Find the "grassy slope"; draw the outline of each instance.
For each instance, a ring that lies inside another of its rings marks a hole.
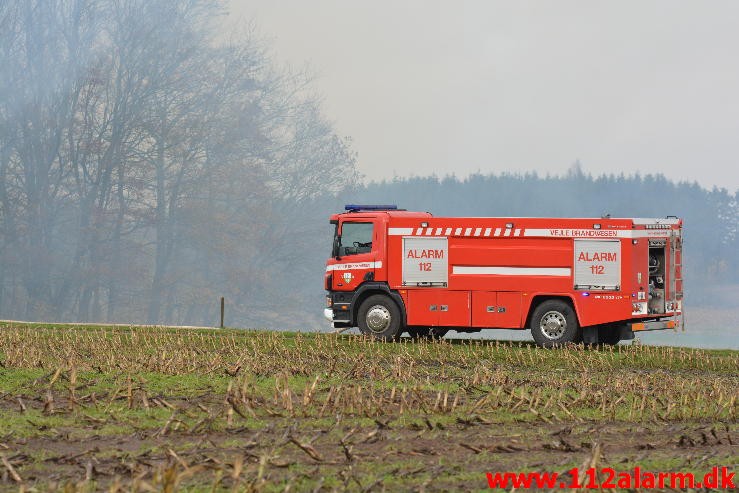
[[[65,327],[33,324],[0,327],[0,451],[25,484],[54,488],[71,482],[81,489],[119,484],[138,487],[174,485],[188,489],[247,487],[260,490],[350,489],[471,489],[484,487],[485,470],[564,470],[592,459],[623,469],[634,466],[704,472],[709,465],[736,465],[739,459],[731,442],[736,443],[739,352],[632,346],[595,350],[576,348],[548,352],[527,344],[503,344],[495,342],[383,344],[357,337],[276,332],[158,328]],[[5,483],[0,472],[0,488],[16,486],[6,467]],[[594,456],[594,441],[605,451]]]

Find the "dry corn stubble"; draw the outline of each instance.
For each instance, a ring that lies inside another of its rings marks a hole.
[[[444,341],[386,344],[364,337],[248,331],[197,331],[182,329],[92,329],[13,326],[0,329],[0,361],[6,369],[42,369],[43,375],[32,385],[9,397],[15,413],[27,415],[38,411],[48,419],[72,417],[95,432],[117,425],[141,434],[145,441],[175,441],[163,452],[128,462],[127,471],[105,484],[171,491],[207,471],[216,487],[258,489],[269,483],[273,470],[286,467],[285,457],[326,465],[351,463],[357,466],[369,460],[358,447],[385,443],[387,435],[406,429],[422,434],[507,423],[527,423],[543,427],[596,423],[663,423],[667,426],[710,420],[717,423],[714,433],[725,443],[732,435],[719,424],[736,422],[738,353],[641,346],[622,346],[597,350],[575,346],[552,352],[523,344],[475,341],[459,344]],[[218,456],[218,446],[200,456],[177,447],[178,441],[257,431],[264,424],[287,427],[282,437],[265,444],[252,437],[236,455]],[[293,428],[314,422],[327,437],[334,429],[371,427],[362,440],[337,439],[328,452],[322,438],[311,438]],[[176,382],[194,375],[207,378],[208,386],[180,393],[154,382],[158,375],[171,377]],[[487,449],[510,453],[525,449],[510,440],[492,448],[477,444],[464,449],[479,454]],[[105,466],[92,462],[79,465],[90,478],[105,478]],[[8,462],[23,481],[27,461]],[[409,452],[412,457],[435,455],[417,447]],[[576,451],[580,447],[559,445],[552,450]],[[683,445],[700,444],[701,438],[682,439]],[[84,455],[67,460],[78,463]]]

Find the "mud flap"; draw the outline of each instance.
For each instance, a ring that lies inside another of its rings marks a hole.
[[[582,328],[583,334],[583,343],[587,345],[596,344],[598,343],[598,326],[591,326]]]
[[[620,339],[623,340],[631,340],[635,339],[635,335],[631,328],[629,324],[626,324],[621,326],[620,333]]]

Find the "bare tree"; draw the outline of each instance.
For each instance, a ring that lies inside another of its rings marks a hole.
[[[216,293],[238,300],[250,299],[241,313],[269,312],[270,294],[279,288],[276,278],[300,256],[295,225],[284,213],[285,202],[304,203],[325,193],[332,193],[355,179],[354,155],[321,115],[317,98],[309,96],[309,80],[300,74],[275,69],[265,45],[248,30],[224,41],[217,24],[223,11],[220,1],[190,0],[155,2],[143,0],[11,0],[0,5],[0,277],[0,309],[10,315],[37,318],[92,320],[206,321]],[[339,176],[330,172],[339,166],[343,171]]]

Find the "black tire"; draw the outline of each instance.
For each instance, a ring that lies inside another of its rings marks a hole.
[[[598,332],[598,338],[599,344],[615,346],[621,341],[621,326],[618,325],[599,327]]]
[[[357,316],[357,323],[361,333],[366,335],[370,335],[378,339],[385,341],[390,341],[397,340],[403,331],[402,328],[401,313],[399,307],[387,296],[380,294],[370,296],[361,303]]]
[[[570,304],[563,300],[545,300],[537,306],[531,317],[529,328],[536,343],[541,347],[550,348],[564,345],[568,343],[579,343],[582,339],[582,332],[578,323],[576,314]]]

